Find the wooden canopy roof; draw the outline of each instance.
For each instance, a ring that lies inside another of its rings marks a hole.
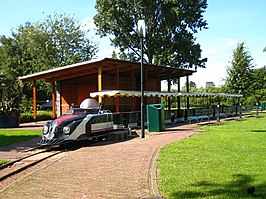
[[[47,82],[52,82],[64,80],[73,78],[97,73],[99,67],[102,66],[102,70],[103,72],[107,71],[111,72],[115,69],[119,68],[119,71],[124,72],[133,70],[140,70],[140,63],[133,62],[108,58],[103,58],[105,59],[94,60],[83,62],[62,67],[56,68],[41,72],[29,75],[23,76],[19,78],[23,81],[29,82],[37,80],[44,80]],[[191,70],[181,69],[155,65],[149,64],[144,64],[144,70],[149,72],[155,71],[159,71],[160,76],[160,80],[165,80],[169,78],[174,79],[181,77],[192,75],[195,71]]]

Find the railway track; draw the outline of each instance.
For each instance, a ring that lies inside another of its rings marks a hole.
[[[32,150],[32,154],[25,156],[16,160],[0,166],[0,181],[1,182],[26,170],[50,158],[57,156],[62,153],[66,152],[66,150],[59,147],[55,148],[43,149],[36,148],[35,150]]]
[[[50,147],[50,148],[37,147],[26,152],[28,152],[32,153],[16,160],[5,164],[0,166],[0,191],[14,182],[22,178],[30,173],[34,172],[42,168],[43,168],[57,160],[68,153],[78,149],[82,147],[87,146],[93,143],[94,142],[82,142],[78,143],[72,144],[71,143],[63,145]]]
[[[64,145],[53,146],[49,148],[38,147],[25,151],[23,151],[30,155],[27,155],[13,161],[0,166],[0,191],[7,187],[11,184],[18,180],[23,179],[23,177],[31,173],[33,173],[41,169],[46,167],[59,159],[65,155],[80,148],[90,146],[94,144],[98,144],[100,142],[105,141],[105,139],[102,140],[94,139],[92,140],[88,140],[64,144]]]

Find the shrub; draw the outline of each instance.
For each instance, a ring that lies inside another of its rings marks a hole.
[[[52,115],[51,111],[38,111],[37,113],[37,117],[35,121],[34,118],[34,114],[31,112],[25,112],[20,114],[20,122],[23,123],[29,122],[40,121],[50,120],[52,119]]]

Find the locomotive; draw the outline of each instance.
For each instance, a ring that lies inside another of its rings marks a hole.
[[[109,132],[113,131],[113,116],[111,112],[107,110],[103,110],[96,100],[90,98],[86,99],[81,103],[79,108],[72,107],[67,110],[65,114],[50,122],[47,122],[43,127],[41,140],[37,144],[44,146],[51,145],[55,145],[67,142],[81,140],[92,139],[107,136]]]

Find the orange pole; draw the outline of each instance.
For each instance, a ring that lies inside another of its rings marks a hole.
[[[56,99],[55,86],[55,82],[53,82],[51,83],[52,89],[52,118],[55,118],[56,116]]]
[[[98,69],[98,91],[102,91],[102,66],[99,66]],[[102,98],[103,97],[99,96],[98,101],[100,104],[102,102]]]
[[[37,116],[37,103],[36,100],[37,102],[36,97],[37,90],[36,85],[36,80],[34,80],[33,83],[33,108],[34,120],[36,120]]]

